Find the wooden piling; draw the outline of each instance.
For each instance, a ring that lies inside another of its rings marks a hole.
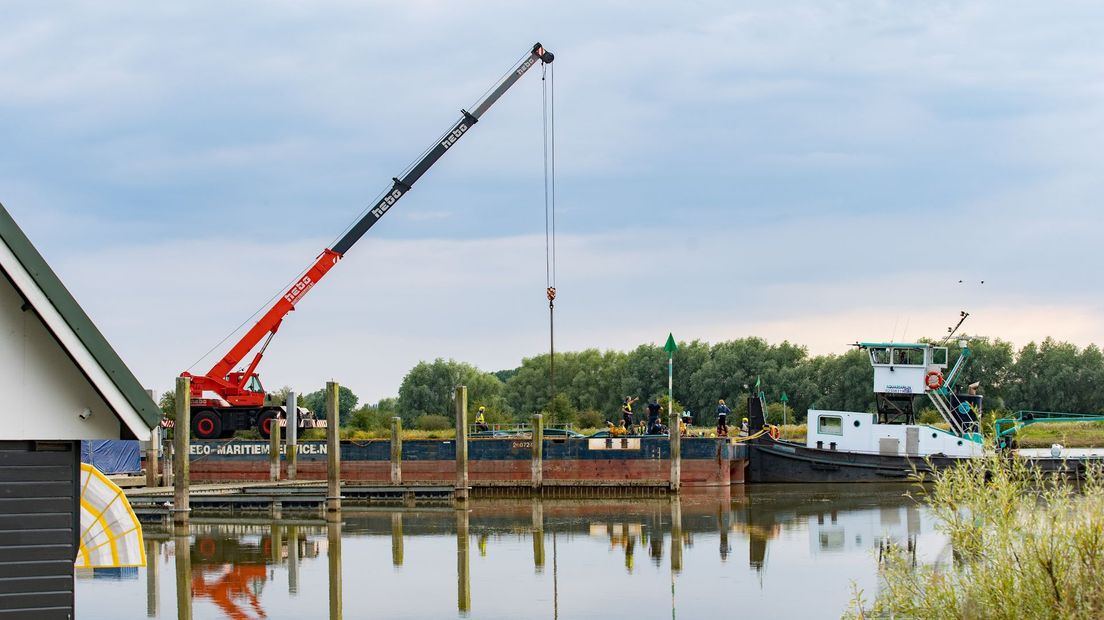
[[[340,519],[341,502],[340,487],[340,453],[339,432],[340,428],[339,407],[339,387],[337,382],[327,382],[326,391],[327,423],[327,491],[326,506],[327,516],[335,515]]]
[[[456,417],[456,442],[455,446],[456,466],[456,482],[454,494],[454,499],[458,502],[466,502],[469,494],[468,469],[467,416],[467,386],[457,386],[455,395]]]
[[[540,413],[532,415],[531,422],[532,434],[531,457],[531,485],[535,492],[539,492],[543,483],[543,417]]]
[[[148,443],[146,455],[146,487],[152,487],[160,486],[159,465],[161,439],[160,434],[161,428],[158,426],[152,429],[150,439]]]
[[[162,479],[163,486],[172,486],[174,482],[173,464],[175,460],[175,453],[174,446],[175,438],[169,441],[166,437],[163,442],[164,457],[163,480]]]
[[[280,478],[280,469],[281,427],[277,418],[271,421],[270,432],[270,453],[269,457],[270,463],[270,481],[278,481]]]
[[[148,442],[146,442],[146,487],[152,487],[160,486],[159,475],[158,477],[160,449],[160,423],[151,430],[151,434]],[[155,403],[158,401],[155,390],[147,389],[146,392]]]
[[[670,488],[672,492],[677,493],[680,491],[681,478],[681,442],[680,419],[678,414],[672,413],[669,416],[670,458],[671,465],[670,470]]]
[[[392,484],[398,485],[402,483],[401,461],[402,461],[402,423],[400,417],[392,417],[391,422],[390,455],[391,469],[391,480]]]
[[[189,497],[190,490],[189,471],[190,439],[190,377],[177,377],[175,393],[174,460],[174,488],[173,521],[174,528],[180,526],[187,528],[190,510]]]
[[[297,480],[298,434],[298,419],[297,396],[293,391],[288,393],[286,410],[287,414],[286,450],[287,472],[287,480]]]

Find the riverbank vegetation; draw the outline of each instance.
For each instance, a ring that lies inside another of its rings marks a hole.
[[[638,412],[650,398],[665,399],[667,388],[667,355],[660,346],[645,344],[628,352],[588,350],[555,354],[556,390],[551,398],[548,354],[527,358],[516,368],[489,373],[461,361],[439,359],[418,364],[405,376],[397,396],[352,412],[351,425],[364,431],[385,426],[392,415],[402,416],[406,428],[416,428],[422,415],[452,415],[452,386],[468,385],[471,407],[486,406],[490,423],[526,422],[531,413],[544,412],[551,422],[600,427],[607,420],[618,421],[621,398],[627,395],[639,396]],[[675,408],[692,410],[697,426],[713,426],[718,398],[724,398],[733,410],[730,421],[745,416],[747,396],[762,390],[768,402],[768,422],[803,423],[808,409],[874,411],[873,374],[865,352],[856,348],[841,354],[811,356],[805,347],[792,343],[770,344],[760,338],[746,338],[713,344],[697,341],[680,343],[674,366]],[[972,354],[958,386],[980,381],[987,411],[1001,416],[1018,409],[1096,413],[1104,411],[1104,356],[1095,345],[1084,348],[1050,339],[1016,349],[1005,340],[968,336]],[[959,348],[952,346],[950,364],[958,360]],[[924,414],[933,421],[939,419],[933,410]]]
[[[882,582],[873,601],[858,591],[847,616],[861,618],[929,619],[934,618],[1013,619],[1087,619],[1104,617],[1104,502],[1104,479],[1099,468],[1092,468],[1081,484],[1049,479],[1018,461],[995,456],[939,471],[934,477],[934,484],[914,492],[923,495],[943,532],[947,535],[952,553],[944,561],[917,565],[908,550],[893,546],[881,556],[880,573]]]
[[[485,405],[489,424],[525,423],[533,413],[544,412],[547,423],[572,424],[577,428],[602,428],[607,421],[620,422],[620,402],[625,395],[639,396],[636,410],[641,418],[648,400],[656,397],[666,411],[667,355],[659,345],[643,344],[628,352],[588,350],[555,354],[556,385],[554,395],[549,383],[549,355],[526,358],[515,368],[490,373],[465,362],[441,359],[417,364],[404,377],[397,396],[358,406],[358,396],[344,386],[341,391],[341,425],[355,431],[374,434],[389,429],[391,416],[402,417],[404,429],[443,433],[442,415],[452,426],[454,385],[468,386],[470,411]],[[805,347],[792,343],[770,344],[759,338],[745,338],[712,344],[696,340],[680,343],[674,365],[674,410],[691,410],[697,428],[713,427],[718,399],[724,398],[732,409],[730,425],[746,415],[747,396],[762,391],[768,403],[767,422],[799,424],[800,428],[782,435],[802,439],[808,409],[874,411],[873,372],[865,352],[856,348],[841,354],[811,356]],[[1049,339],[1017,349],[998,338],[968,337],[972,354],[958,386],[979,382],[985,399],[986,422],[1019,409],[1092,413],[1104,413],[1104,355],[1094,344],[1085,348]],[[1037,425],[1021,434],[1021,445],[1099,445],[1104,438],[1102,425]],[[299,403],[324,416],[324,391],[320,390],[299,396]],[[941,420],[933,409],[921,412],[920,421],[935,424]],[[172,393],[166,393],[161,400],[162,410],[172,412]],[[960,349],[952,346],[950,364],[956,362]],[[277,402],[285,397],[288,387],[275,392]]]

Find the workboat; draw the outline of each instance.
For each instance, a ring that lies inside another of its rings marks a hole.
[[[1014,434],[1025,427],[1040,422],[1079,422],[1104,420],[1101,414],[1017,411],[1009,417],[994,420],[994,441],[987,447],[980,431],[979,418],[983,410],[983,397],[976,393],[978,383],[968,385],[965,394],[957,389],[963,369],[972,356],[967,340],[959,340],[960,354],[948,373],[948,347],[926,343],[855,343],[868,354],[873,371],[873,387],[876,398],[876,413],[809,409],[807,419],[807,437],[804,445],[777,439],[773,434],[756,432],[764,428],[765,399],[762,394],[748,401],[751,434],[757,438],[749,442],[747,482],[874,482],[910,479],[914,474],[930,472],[995,450],[1012,457],[1026,459],[1031,466],[1047,471],[1080,476],[1092,461],[1104,462],[1104,449],[1068,449],[1056,444],[1048,449],[1018,449]],[[918,402],[930,402],[945,423],[946,428],[917,423]]]
[[[807,437],[804,445],[763,436],[749,443],[748,482],[867,482],[908,479],[915,471],[923,472],[984,455],[985,447],[978,423],[984,400],[972,384],[965,394],[955,389],[971,354],[967,341],[959,341],[960,355],[948,373],[948,347],[925,343],[856,343],[868,354],[873,370],[877,413],[809,409],[807,420]],[[918,401],[930,402],[946,424],[947,428],[917,423]],[[752,434],[764,425],[762,396],[749,399],[749,416]]]

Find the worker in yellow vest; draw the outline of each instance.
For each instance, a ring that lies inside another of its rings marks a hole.
[[[477,414],[475,419],[475,423],[477,431],[482,432],[488,431],[489,428],[485,421],[485,407],[481,405],[478,409]]]

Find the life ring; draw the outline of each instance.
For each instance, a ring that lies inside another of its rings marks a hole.
[[[941,387],[944,382],[944,377],[939,371],[931,370],[925,376],[925,383],[929,390],[935,390]]]
[[[778,426],[772,425],[769,428],[769,434],[772,439],[776,440],[780,438],[780,430]]]

